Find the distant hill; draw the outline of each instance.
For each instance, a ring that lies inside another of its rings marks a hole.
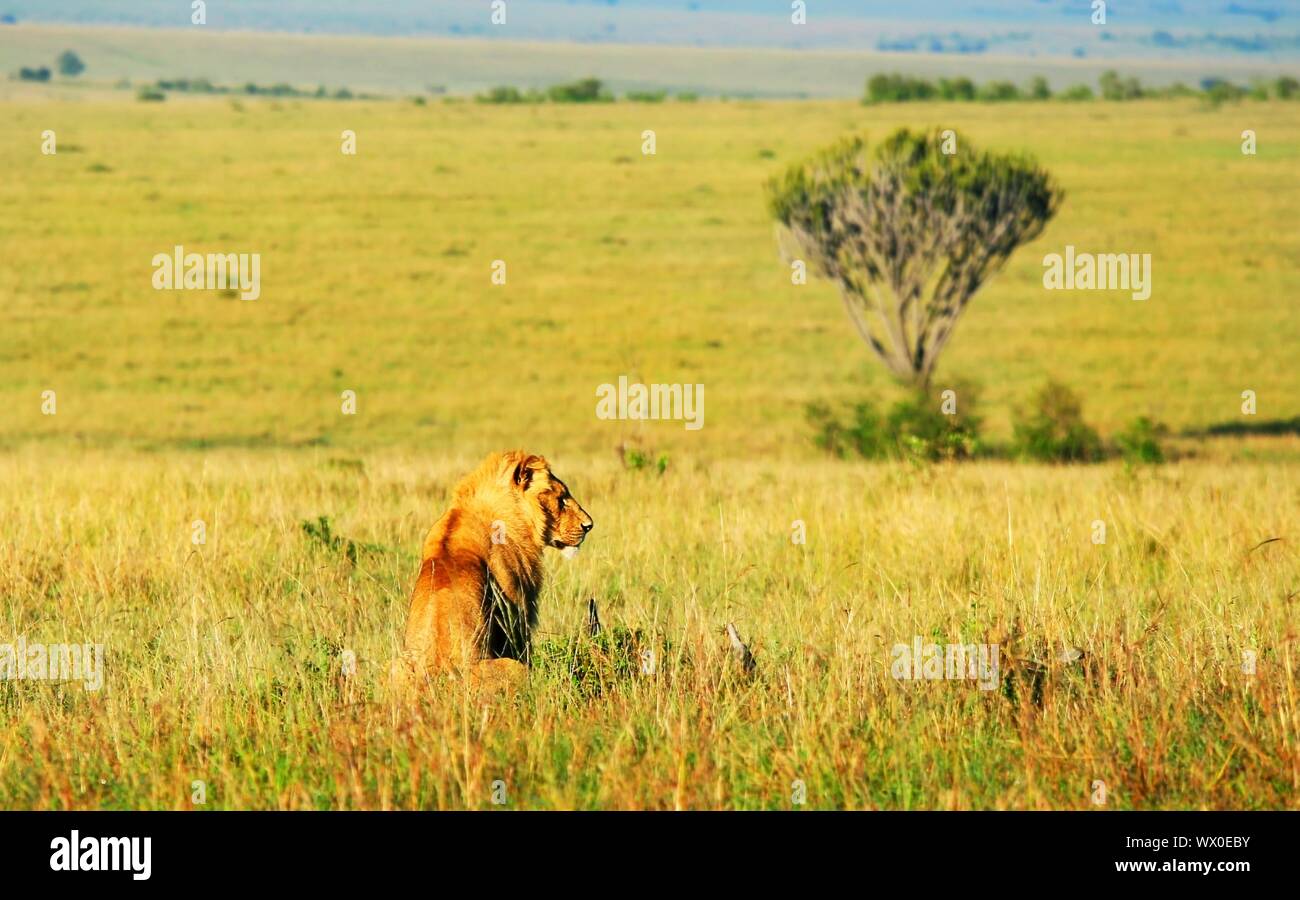
[[[209,29],[388,36],[399,35],[456,36],[511,40],[865,50],[980,56],[1176,59],[1199,57],[1277,62],[1300,59],[1300,5],[1292,0],[1129,0],[1110,2],[1106,26],[1091,24],[1091,0],[930,0],[911,4],[873,0],[807,0],[807,25],[792,25],[789,0],[506,0],[507,24],[492,25],[489,0],[211,0],[207,9]],[[19,22],[188,28],[190,3],[179,0],[0,0],[0,17]]]
[[[223,32],[202,28],[151,28],[21,24],[0,29],[0,73],[12,73],[23,67],[50,66],[64,50],[73,49],[88,66],[78,84],[109,86],[124,78],[136,83],[178,78],[205,79],[221,85],[284,84],[315,90],[319,86],[383,93],[478,93],[498,85],[541,89],[588,75],[601,78],[612,91],[670,91],[734,97],[861,97],[867,77],[881,72],[899,72],[931,78],[965,76],[978,81],[1009,80],[1023,86],[1039,75],[1059,89],[1084,82],[1096,88],[1102,71],[1112,66],[1150,86],[1197,83],[1210,75],[1241,83],[1300,72],[1300,67],[1247,58],[1106,59],[1065,56],[1030,57],[888,52],[868,50],[695,47],[584,42],[487,40],[471,37],[293,34],[282,32]],[[0,78],[0,97],[21,83]]]

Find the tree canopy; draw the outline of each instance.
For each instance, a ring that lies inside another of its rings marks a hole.
[[[927,388],[939,356],[965,307],[984,282],[1002,267],[1018,246],[1037,237],[1056,212],[1063,195],[1052,178],[1029,157],[980,152],[954,132],[922,132],[900,129],[871,150],[864,136],[845,139],[773,179],[768,186],[769,209],[789,241],[813,271],[835,283],[859,335],[900,381]]]

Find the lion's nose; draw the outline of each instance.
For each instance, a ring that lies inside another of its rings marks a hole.
[[[582,529],[584,533],[589,532],[594,526],[594,522],[590,519],[586,519],[582,524]]]

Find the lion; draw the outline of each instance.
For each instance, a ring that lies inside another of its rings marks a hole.
[[[541,456],[519,451],[493,453],[456,485],[449,509],[434,524],[423,545],[421,565],[407,615],[403,656],[408,667],[419,675],[435,672],[462,672],[477,682],[516,684],[526,678],[544,573],[543,549],[549,546],[574,555],[595,523]]]

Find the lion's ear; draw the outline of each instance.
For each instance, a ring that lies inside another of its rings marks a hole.
[[[545,472],[548,468],[548,464],[544,458],[540,456],[530,454],[523,457],[516,466],[513,475],[513,482],[523,490],[527,490],[530,485],[535,474],[539,472]]]

